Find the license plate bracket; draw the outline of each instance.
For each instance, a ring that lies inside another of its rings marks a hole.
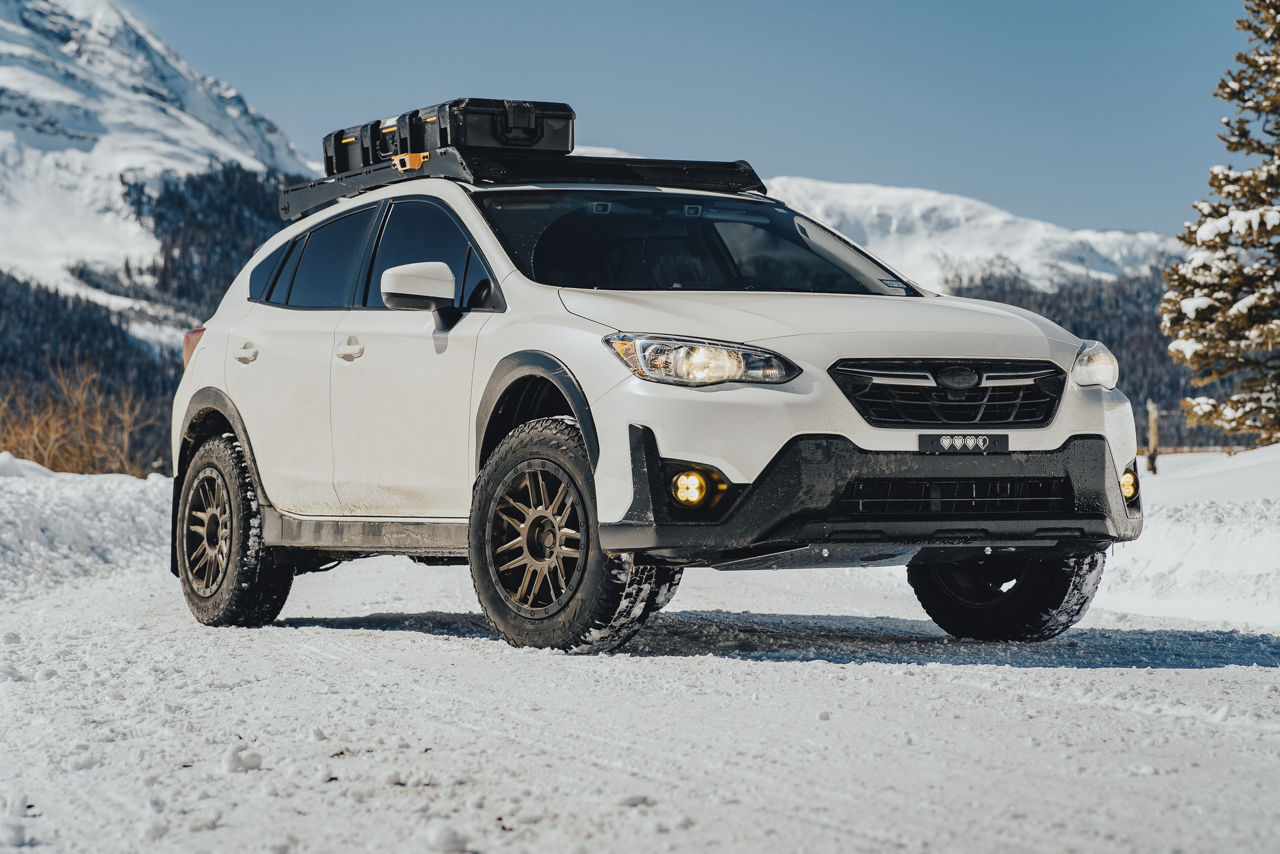
[[[919,439],[919,451],[923,453],[950,454],[978,454],[1007,453],[1009,449],[1009,435],[1002,434],[953,432],[946,434],[920,434]]]

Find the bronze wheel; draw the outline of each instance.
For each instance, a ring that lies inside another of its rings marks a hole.
[[[199,597],[208,598],[217,592],[226,574],[230,556],[233,520],[226,481],[216,467],[207,466],[197,474],[187,509],[184,543],[186,561],[190,574],[192,592]]]
[[[208,439],[195,450],[175,498],[173,540],[174,557],[183,594],[194,616],[205,625],[257,626],[273,621],[283,606],[293,580],[292,566],[276,562],[273,552],[263,545],[261,512],[243,449],[231,434]]]
[[[550,616],[563,608],[572,597],[580,580],[583,517],[581,496],[567,473],[554,463],[544,460],[530,460],[515,467],[502,482],[487,528],[487,542],[496,585],[505,603],[518,614],[535,619]]]
[[[484,461],[474,489],[469,531],[469,552],[473,584],[483,611],[499,635],[511,645],[561,649],[577,653],[601,652],[618,647],[638,631],[649,611],[645,605],[654,587],[654,567],[637,565],[626,556],[605,554],[598,545],[593,472],[579,424],[562,416],[529,421],[514,428]]]

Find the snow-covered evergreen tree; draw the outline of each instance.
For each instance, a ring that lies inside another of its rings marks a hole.
[[[1245,0],[1245,16],[1236,23],[1249,39],[1249,50],[1236,55],[1237,64],[1219,83],[1214,94],[1234,107],[1236,116],[1224,118],[1222,138],[1229,153],[1245,155],[1247,167],[1215,166],[1210,171],[1209,185],[1215,198],[1194,204],[1200,218],[1179,237],[1189,248],[1187,259],[1170,267],[1164,275],[1169,288],[1160,306],[1163,330],[1171,339],[1170,354],[1191,368],[1196,385],[1223,378],[1232,392],[1219,397],[1191,397],[1183,403],[1192,420],[1236,433],[1256,433],[1260,443],[1280,442],[1280,0]]]

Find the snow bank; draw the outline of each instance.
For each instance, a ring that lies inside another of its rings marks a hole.
[[[1146,520],[1145,532],[1137,542],[1116,546],[1094,605],[1106,609],[1219,622],[1238,629],[1280,630],[1280,445],[1276,445],[1231,456],[1220,454],[1194,454],[1163,458],[1160,465],[1168,473],[1141,479]]]
[[[0,454],[0,601],[11,602],[24,599],[78,578],[125,572],[161,572],[167,567],[171,480],[157,474],[143,480],[123,475],[85,475],[55,474],[34,463],[16,459],[6,451]]]
[[[0,477],[51,477],[55,474],[37,463],[16,458],[11,452],[0,452]]]

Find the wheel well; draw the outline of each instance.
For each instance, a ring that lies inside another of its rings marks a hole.
[[[209,439],[235,431],[229,419],[221,412],[215,409],[205,409],[198,413],[186,427],[179,451],[179,458],[175,467],[176,481],[180,482],[185,475],[187,467],[196,450]]]
[[[486,427],[479,455],[479,464],[482,468],[488,457],[505,436],[518,426],[536,419],[557,416],[574,416],[573,410],[567,398],[554,383],[540,376],[528,376],[515,381],[504,390],[493,410]]]

